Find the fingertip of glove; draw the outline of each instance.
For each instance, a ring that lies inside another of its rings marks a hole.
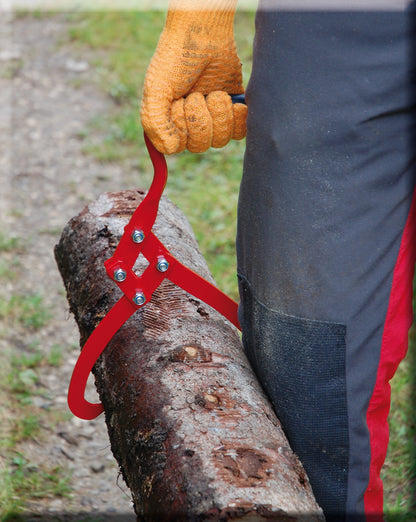
[[[187,145],[187,137],[188,133],[187,130],[185,113],[184,104],[184,97],[176,100],[172,103],[171,110],[171,118],[176,130],[179,139],[179,143],[176,152],[181,152],[185,150]]]
[[[163,137],[153,132],[149,129],[148,131],[144,126],[144,129],[148,137],[156,149],[163,154],[170,155],[175,153],[179,151],[179,140],[177,136],[173,133],[169,132],[164,134]]]
[[[184,105],[186,125],[188,134],[187,143],[187,147],[190,152],[195,152],[197,153],[204,152],[210,148],[212,140],[213,130],[212,119],[206,103],[205,98],[201,92],[193,92],[185,100]]]
[[[212,118],[213,126],[213,133],[211,145],[214,148],[222,148],[232,139],[234,128],[233,110],[231,97],[224,91],[212,91],[206,98],[206,103]]]
[[[246,124],[248,110],[246,104],[237,103],[233,105],[234,126],[233,139],[235,140],[239,140],[243,139],[246,135],[247,131],[247,122]]]

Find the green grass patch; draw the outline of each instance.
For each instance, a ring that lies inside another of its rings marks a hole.
[[[199,244],[211,271],[219,287],[235,299],[238,299],[236,272],[235,239],[236,231],[238,190],[241,176],[241,160],[244,149],[244,142],[232,142],[225,149],[210,151],[210,155],[197,155],[186,152],[180,155],[168,159],[171,174],[166,191],[167,196],[180,207],[190,221]]]
[[[46,359],[44,355],[37,351],[33,353],[27,353],[16,355],[11,355],[7,370],[2,372],[2,383],[1,390],[7,394],[9,402],[9,406],[13,409],[14,413],[13,417],[9,419],[10,428],[9,433],[10,439],[7,445],[12,446],[17,442],[30,437],[29,433],[18,426],[19,424],[28,426],[31,422],[24,420],[31,418],[34,410],[31,406],[33,397],[41,392],[38,371],[40,367],[44,365]],[[20,435],[16,437],[12,435],[14,433],[26,434],[25,438]]]
[[[0,279],[11,281],[11,280],[15,280],[18,276],[19,271],[20,267],[20,259],[16,256],[14,256],[10,259],[0,259]],[[6,255],[3,256],[6,257]]]
[[[50,308],[44,304],[43,297],[37,293],[31,293],[22,295],[18,294],[7,298],[0,295],[0,319],[10,324],[14,325],[19,324],[25,328],[35,331],[40,329],[46,325],[52,316]]]
[[[20,264],[19,255],[23,253],[25,250],[22,240],[18,237],[0,233],[0,279],[14,280],[18,275]]]
[[[13,445],[27,440],[34,439],[41,433],[41,424],[40,426],[41,418],[39,415],[31,414],[27,414],[29,415],[21,417],[13,424],[13,428],[11,434],[11,441],[13,441]]]
[[[164,14],[160,12],[144,11],[130,12],[104,11],[78,14],[74,16],[70,33],[71,41],[80,49],[86,48],[97,52],[92,57],[92,62],[99,70],[103,86],[118,104],[136,99],[143,80],[145,70],[154,51],[155,45],[164,23]]]
[[[84,133],[83,138],[85,144],[82,149],[84,153],[92,155],[100,162],[111,162],[122,161],[129,157],[133,157],[138,154],[137,144],[143,141],[139,135],[139,129],[137,119],[136,111],[124,108],[124,110],[120,110],[109,120],[108,114],[92,119]]]
[[[45,416],[45,411],[34,405],[33,397],[42,396],[48,391],[41,385],[39,374],[40,367],[60,365],[64,348],[56,343],[46,355],[39,350],[39,341],[35,339],[28,346],[21,346],[18,353],[4,354],[0,372],[0,394],[4,401],[2,402],[0,432],[0,521],[13,520],[20,520],[20,515],[30,500],[42,498],[55,498],[59,496],[70,496],[70,476],[60,467],[52,466],[34,465],[30,463],[30,455],[25,455],[25,442],[29,440],[43,441],[47,430],[56,421],[52,415]]]
[[[46,354],[40,351],[37,347],[38,343],[33,341],[32,346],[27,347],[27,351],[10,355],[8,369],[2,372],[2,380],[3,386],[0,388],[5,388],[10,399],[15,406],[23,406],[31,404],[31,398],[40,393],[44,393],[44,388],[40,385],[39,374],[39,369],[43,367],[54,367],[59,365],[62,361],[63,347],[56,344],[52,346],[50,352]]]
[[[414,325],[409,336],[409,349],[407,357],[400,365],[392,382],[392,403],[389,417],[390,437],[390,442],[385,466],[383,470],[383,478],[385,487],[386,507],[388,514],[387,519],[392,522],[397,520],[404,521],[416,520],[416,418],[415,414],[416,396],[416,388],[414,380],[416,373],[416,326]]]
[[[69,497],[71,491],[69,486],[70,476],[64,473],[63,469],[59,467],[52,468],[33,466],[22,453],[16,453],[10,462],[8,467],[3,467],[0,471],[0,521],[4,521],[19,520],[19,513],[23,512],[25,506],[21,499],[33,500],[43,498]]]
[[[64,347],[63,346],[58,344],[53,344],[55,345],[52,345],[51,349],[47,357],[47,362],[49,366],[56,367],[60,366],[62,362],[63,357]]]
[[[2,233],[0,233],[0,252],[7,252],[19,250],[22,248],[21,241],[19,238],[6,235]]]

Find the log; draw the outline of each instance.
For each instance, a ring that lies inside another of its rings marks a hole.
[[[279,422],[255,377],[244,354],[238,331],[218,313],[165,279],[148,303],[129,319],[108,345],[94,368],[95,384],[102,402],[112,450],[131,494],[138,521],[306,520],[325,520],[315,500],[305,471],[285,438]],[[55,250],[55,257],[65,285],[70,306],[79,328],[81,346],[121,294],[117,286],[107,277],[103,264],[112,254],[132,213],[144,196],[144,190],[105,193],[68,223]],[[213,280],[199,250],[191,228],[185,217],[167,198],[163,197],[153,232],[179,260],[206,278]],[[134,270],[142,272],[147,263],[139,257]]]

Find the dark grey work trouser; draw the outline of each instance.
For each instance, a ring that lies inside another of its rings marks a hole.
[[[414,15],[410,9],[405,12],[263,12],[260,5],[256,25],[252,75],[246,95],[249,110],[247,146],[239,204],[237,245],[241,303],[239,311],[245,350],[275,408],[291,444],[304,463],[317,499],[330,519],[359,520],[382,510],[382,492],[378,476],[386,446],[386,411],[389,401],[386,383],[404,355],[411,314],[411,284],[415,259],[415,208],[411,206],[415,183],[415,60]]]

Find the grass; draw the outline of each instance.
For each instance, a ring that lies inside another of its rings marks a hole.
[[[197,155],[186,152],[176,158],[172,158],[171,165],[172,175],[166,190],[168,197],[178,204],[188,218],[192,225],[198,242],[214,277],[221,289],[237,300],[238,294],[236,283],[235,248],[238,191],[241,175],[241,160],[245,144],[241,142],[232,142],[224,150],[213,150],[208,157],[204,155]]]
[[[19,323],[25,328],[35,331],[40,329],[47,324],[52,315],[48,307],[44,304],[42,296],[36,292],[29,294],[15,294],[8,298],[0,295],[0,320],[13,324]]]
[[[387,520],[392,522],[398,521],[412,521],[416,519],[416,418],[415,414],[416,390],[414,379],[416,372],[416,324],[414,324],[409,334],[409,350],[405,361],[400,365],[392,382],[392,403],[389,417],[390,435],[390,442],[385,466],[383,472],[383,477],[385,488],[386,504],[388,513]]]
[[[9,366],[1,368],[0,391],[1,395],[7,397],[6,412],[1,411],[2,423],[0,430],[0,521],[13,520],[18,520],[18,514],[23,511],[28,501],[41,498],[47,498],[66,497],[70,495],[70,477],[60,466],[34,465],[30,462],[30,455],[25,455],[25,442],[32,440],[42,441],[45,435],[44,426],[53,422],[45,416],[45,412],[33,405],[33,397],[44,394],[45,390],[40,386],[39,373],[40,367],[57,363],[60,359],[62,352],[61,347],[55,346],[47,356],[36,349],[37,342],[27,347],[25,352],[9,356]]]
[[[37,348],[38,342],[33,342],[31,346],[26,346],[25,350],[9,356],[9,363],[6,371],[2,370],[1,389],[7,394],[10,406],[15,414],[9,421],[8,440],[2,440],[4,446],[14,447],[18,443],[34,437],[41,430],[40,413],[33,406],[33,397],[45,394],[45,390],[40,383],[39,374],[40,369],[46,367],[55,367],[62,361],[63,347],[57,344],[53,345],[49,353],[45,354]]]
[[[21,242],[20,238],[13,236],[9,236],[3,233],[0,233],[0,253],[2,252],[6,252],[15,251],[21,248]]]
[[[0,321],[7,326],[18,325],[30,330],[35,331],[40,329],[46,325],[51,317],[51,313],[47,306],[44,304],[43,297],[38,293],[31,292],[24,294],[15,293],[9,297],[0,292]],[[24,252],[23,242],[20,238],[0,233],[0,253],[2,257],[0,260],[0,279],[11,281],[18,277],[21,266],[18,256]]]
[[[19,514],[24,508],[24,503],[21,499],[31,499],[65,497],[70,496],[69,477],[60,467],[49,468],[45,466],[39,467],[32,465],[23,454],[17,452],[11,460],[8,468],[0,469],[0,521],[19,520]]]
[[[12,280],[16,278],[20,264],[19,255],[24,252],[23,242],[17,236],[10,236],[0,232],[0,279],[8,280]]]
[[[25,455],[25,443],[30,440],[42,441],[45,434],[44,427],[49,428],[54,421],[53,415],[45,416],[45,411],[34,405],[34,396],[45,395],[45,390],[40,384],[39,372],[42,367],[58,365],[62,359],[63,347],[59,345],[53,345],[48,353],[44,353],[39,349],[40,341],[34,336],[48,325],[52,311],[45,305],[43,296],[37,293],[20,294],[16,291],[7,296],[0,285],[0,317],[2,338],[9,339],[10,348],[0,351],[0,454],[0,521],[18,520],[28,500],[42,498],[53,498],[57,496],[68,496],[70,492],[70,478],[61,468],[44,464],[35,466],[30,463],[30,455]],[[10,281],[18,278],[23,268],[17,259],[24,250],[22,246],[23,242],[17,237],[0,234],[0,252],[2,259],[0,265],[0,278]]]

